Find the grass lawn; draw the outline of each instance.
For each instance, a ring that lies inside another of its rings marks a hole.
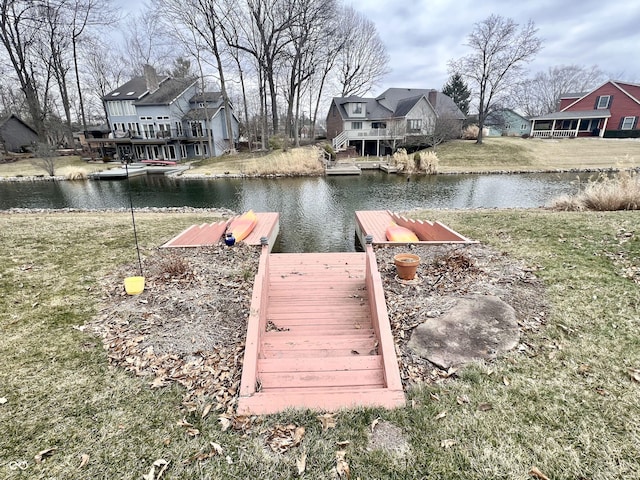
[[[490,137],[484,139],[483,145],[476,145],[474,141],[457,140],[440,145],[437,149],[439,164],[438,171],[443,173],[460,171],[469,172],[476,172],[510,170],[534,171],[560,169],[630,168],[640,166],[640,141],[632,140],[579,138],[575,139],[524,139],[516,137]]]
[[[90,173],[107,169],[109,166],[101,163],[89,163],[76,156],[63,156],[54,158],[56,176],[65,176],[81,172],[86,175]],[[0,163],[0,177],[29,176],[35,176],[39,175],[48,176],[47,171],[38,165],[38,159],[23,159],[14,162],[6,163]]]
[[[464,366],[454,377],[410,391],[408,407],[392,411],[374,409],[343,411],[336,416],[336,427],[324,431],[314,412],[292,412],[262,419],[247,433],[223,431],[214,413],[203,419],[200,412],[186,413],[180,409],[182,390],[176,386],[151,390],[146,380],[109,366],[101,341],[77,329],[96,314],[101,300],[99,278],[128,262],[135,274],[135,255],[129,217],[123,213],[0,214],[0,290],[0,426],[0,478],[97,478],[140,479],[159,458],[169,463],[162,478],[181,479],[255,478],[274,479],[297,477],[296,460],[306,455],[305,479],[331,478],[337,451],[343,450],[353,479],[529,479],[532,466],[552,479],[605,479],[640,478],[640,321],[637,313],[640,308],[640,216],[635,212],[569,213],[532,210],[420,212],[423,217],[442,221],[456,230],[525,261],[547,284],[551,313],[542,330],[524,335],[520,347],[497,361]],[[187,225],[216,220],[199,214],[140,213],[136,217],[143,256]],[[406,434],[410,448],[404,457],[366,448],[368,432],[376,419],[392,422]],[[305,426],[302,444],[281,455],[265,446],[265,432],[277,424]],[[192,437],[184,429],[185,420],[200,431]],[[41,464],[34,461],[35,455],[50,448]],[[209,457],[193,458],[201,452],[215,452]],[[217,455],[213,442],[223,451]]]

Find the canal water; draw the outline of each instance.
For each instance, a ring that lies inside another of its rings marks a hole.
[[[280,238],[275,250],[285,252],[354,251],[355,210],[389,210],[400,211],[419,209],[525,208],[543,206],[559,195],[578,191],[577,174],[508,174],[414,176],[410,177],[365,171],[361,176],[340,176],[269,179],[229,179],[191,180],[158,176],[132,177],[130,183],[134,207],[174,207],[227,208],[239,212],[247,210],[280,212]],[[66,208],[89,209],[128,208],[127,181],[84,181],[0,183],[0,209],[21,208]]]

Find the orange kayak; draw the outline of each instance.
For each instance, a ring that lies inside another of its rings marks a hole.
[[[232,233],[236,242],[239,242],[248,236],[257,224],[257,217],[253,210],[249,210],[249,211],[231,221],[231,222],[227,228],[227,233]]]
[[[418,242],[419,240],[415,233],[409,229],[398,225],[393,221],[387,228],[385,233],[387,240],[395,242],[403,242],[407,243],[412,242]]]

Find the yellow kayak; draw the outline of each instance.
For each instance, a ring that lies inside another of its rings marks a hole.
[[[239,242],[248,236],[255,227],[257,223],[257,217],[253,210],[249,210],[249,211],[231,221],[231,222],[227,228],[227,233],[232,233],[236,242]]]
[[[395,242],[402,242],[407,243],[414,242],[418,242],[419,240],[415,233],[409,229],[398,225],[393,221],[387,228],[385,233],[387,240]]]

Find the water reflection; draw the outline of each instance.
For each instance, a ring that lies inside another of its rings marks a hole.
[[[328,251],[349,251],[354,249],[355,211],[369,209],[410,210],[420,208],[451,209],[480,208],[534,207],[542,206],[558,195],[576,191],[576,174],[466,175],[445,175],[409,178],[377,172],[365,172],[359,177],[320,177],[310,178],[185,180],[155,176],[132,177],[130,184],[134,206],[176,207],[183,206],[228,208],[235,211],[276,211],[281,213],[281,235],[276,249],[289,252]],[[129,207],[126,181],[81,181],[70,182],[0,183],[0,209],[19,208],[125,208]]]

